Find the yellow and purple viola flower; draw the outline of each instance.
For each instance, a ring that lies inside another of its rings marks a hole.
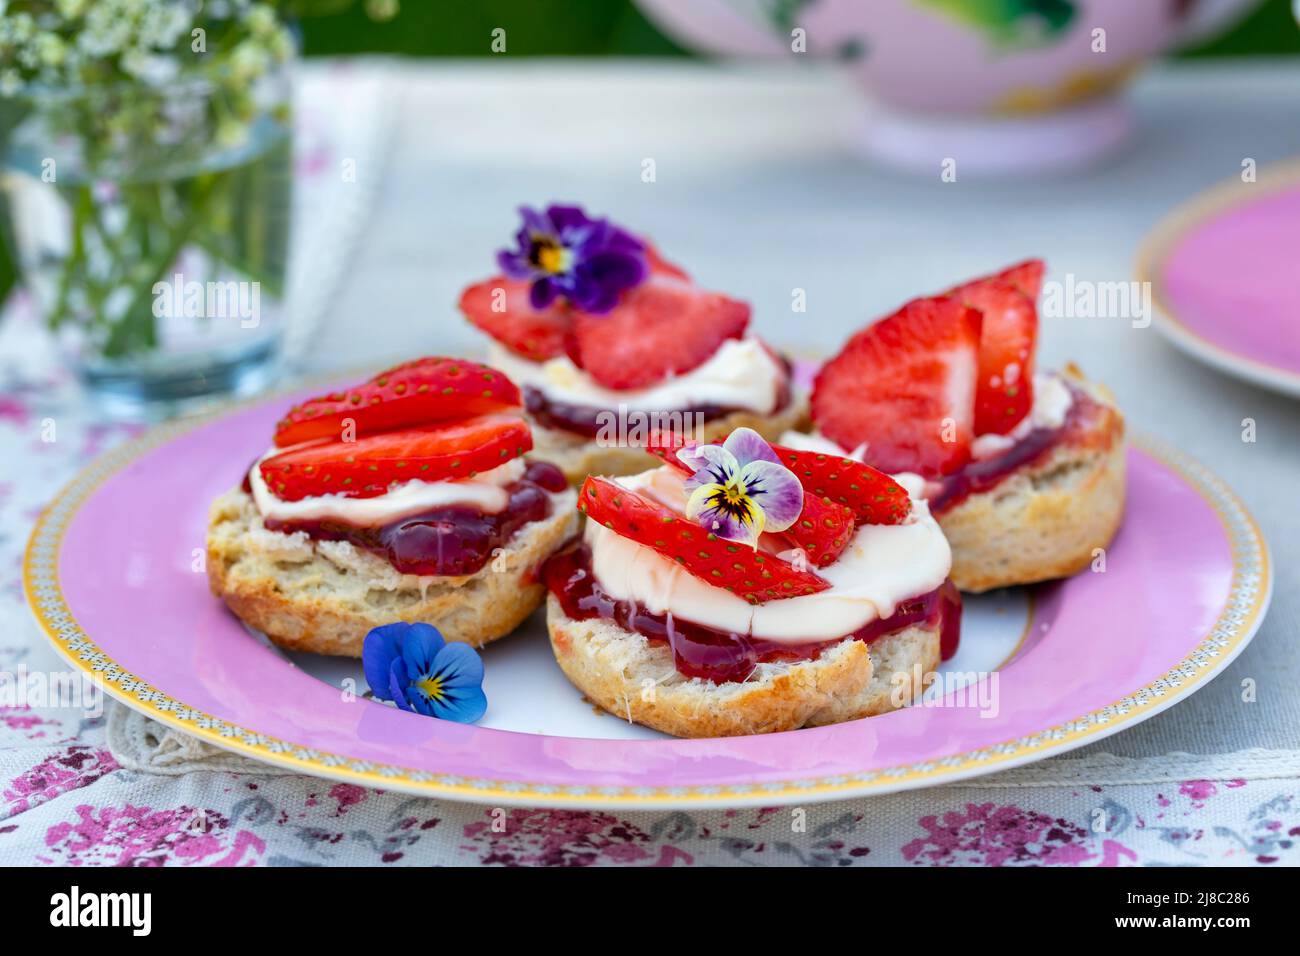
[[[724,539],[744,543],[756,548],[761,533],[785,531],[795,523],[803,507],[803,488],[797,477],[781,463],[773,449],[755,430],[739,427],[721,444],[696,445],[677,451],[678,459],[695,471],[684,483],[688,497],[685,515]]]
[[[642,282],[648,274],[645,247],[640,240],[605,219],[592,219],[578,206],[550,205],[543,213],[526,206],[519,209],[523,222],[516,236],[516,248],[498,252],[498,264],[509,278],[531,280],[530,300],[535,309],[545,309],[561,296],[581,311],[597,314],[610,312],[624,291]]]
[[[377,699],[394,702],[398,708],[442,719],[465,723],[476,721],[486,712],[487,700],[481,686],[485,670],[477,652],[467,644],[446,642],[438,629],[429,624],[397,622],[372,629],[364,638],[362,660],[366,680]]]

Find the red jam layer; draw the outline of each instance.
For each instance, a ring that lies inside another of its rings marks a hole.
[[[941,631],[941,656],[946,661],[956,652],[960,635],[961,598],[951,581],[946,581],[940,588],[899,604],[891,617],[871,622],[853,633],[829,640],[792,645],[719,630],[663,614],[651,613],[636,602],[617,600],[603,590],[592,574],[590,548],[578,543],[552,556],[543,567],[543,582],[555,594],[568,617],[578,619],[606,618],[655,642],[667,643],[673,651],[676,669],[685,676],[702,678],[717,683],[746,680],[759,662],[814,660],[826,649],[850,638],[867,643],[918,623],[939,624]]]
[[[507,486],[509,497],[507,507],[498,514],[487,514],[463,505],[446,506],[415,514],[378,527],[360,527],[333,520],[309,521],[264,520],[267,529],[290,534],[300,530],[315,540],[347,541],[386,560],[399,572],[420,575],[460,576],[476,573],[489,561],[495,549],[505,546],[520,527],[549,516],[551,508],[548,492],[561,492],[568,487],[562,472],[548,462],[529,462],[521,479]]]
[[[1072,398],[1072,404],[1062,424],[1054,428],[1034,428],[1027,435],[1005,451],[990,458],[972,462],[960,470],[938,480],[939,490],[928,498],[931,513],[937,515],[958,504],[971,494],[986,492],[1021,468],[1031,465],[1078,431],[1102,406],[1084,391],[1067,382]]]
[[[540,390],[532,386],[524,386],[523,391],[525,408],[534,420],[543,427],[566,431],[594,440],[603,430],[608,431],[611,421],[617,421],[618,411],[555,401],[549,398]],[[700,415],[700,422],[710,422],[743,410],[738,408],[712,404],[702,404],[683,409],[658,411],[654,414]],[[788,359],[780,356],[785,372],[773,414],[782,411],[790,402],[790,365]],[[629,421],[626,427],[630,431],[633,426]]]

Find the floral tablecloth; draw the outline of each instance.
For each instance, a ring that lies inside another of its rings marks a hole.
[[[966,784],[840,803],[733,811],[633,813],[505,809],[420,799],[280,772],[208,748],[109,702],[102,714],[0,698],[0,865],[1058,865],[1300,864],[1300,746],[1296,743],[1294,604],[1287,589],[1296,534],[1294,509],[1262,521],[1274,545],[1281,576],[1275,610],[1251,649],[1225,674],[1187,703],[1143,726],[1069,755]],[[473,97],[484,87],[482,72],[383,71],[364,135],[375,167],[382,167],[373,215],[384,221],[364,223],[355,206],[334,206],[312,187],[312,169],[327,170],[340,150],[351,152],[345,133],[303,136],[319,146],[300,171],[308,186],[301,217],[329,239],[312,249],[331,281],[317,273],[302,281],[306,299],[322,312],[319,326],[303,322],[296,346],[311,367],[348,364],[371,357],[363,353],[392,315],[383,295],[407,294],[400,330],[394,323],[383,356],[444,337],[456,348],[459,325],[429,316],[435,311],[419,295],[431,284],[439,287],[437,315],[458,281],[472,272],[471,258],[455,250],[467,243],[435,217],[413,224],[408,197],[432,188],[443,205],[545,199],[555,189],[581,189],[607,199],[625,160],[634,178],[639,144],[617,154],[585,158],[587,167],[567,175],[545,148],[520,155],[508,197],[499,187],[469,196],[489,157],[441,133],[472,115],[499,116]],[[49,496],[94,455],[139,430],[101,420],[86,406],[48,353],[22,298],[0,320],[0,677],[65,670],[30,622],[20,587],[20,561],[29,528]],[[730,78],[721,95],[699,72],[598,77],[605,94],[622,102],[639,89],[648,114],[666,123],[695,102],[703,129],[728,116],[732,138],[750,144],[755,133],[735,116],[757,94],[771,94],[751,126],[771,123],[772,110],[786,109],[782,145],[835,91],[821,81]],[[1247,484],[1272,481],[1280,493],[1294,453],[1294,407],[1251,390],[1210,379],[1218,403],[1246,403],[1283,444],[1227,477]],[[1233,708],[1240,675],[1278,675],[1285,695],[1263,698],[1246,718]],[[358,73],[316,68],[307,74],[306,104],[336,102]],[[351,232],[365,230],[349,261],[371,279],[368,293],[331,284]],[[510,92],[537,91],[537,73],[491,75],[490,94],[511,102]],[[1215,426],[1207,415],[1187,408],[1188,431],[1172,418],[1166,431],[1186,447]],[[385,132],[374,124],[380,101],[397,109],[394,156],[374,148]],[[660,148],[667,169],[691,148],[706,149],[676,126]],[[813,152],[780,155],[772,176],[791,175],[785,164],[809,164],[796,185],[827,162]],[[701,196],[730,189],[703,155],[692,167],[709,188]],[[414,265],[393,250],[418,247],[419,236],[444,235]],[[364,330],[353,328],[337,314],[358,307],[375,310]],[[1114,383],[1130,408],[1122,358],[1114,358]],[[569,73],[548,80],[561,98],[577,81]],[[1084,358],[1107,347],[1082,338],[1072,343]],[[1238,488],[1273,503],[1271,483]],[[1177,116],[1180,85],[1145,95],[1168,97]],[[1199,95],[1188,126],[1207,124]],[[42,441],[43,423],[57,422],[57,442]],[[330,109],[299,111],[307,123]],[[592,163],[605,164],[605,179],[593,178]],[[1178,375],[1210,375],[1179,364]]]

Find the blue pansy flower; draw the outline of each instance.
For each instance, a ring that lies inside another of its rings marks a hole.
[[[561,296],[585,313],[608,313],[618,302],[623,291],[642,282],[648,274],[645,247],[640,240],[605,219],[592,219],[578,206],[551,205],[543,212],[525,206],[519,209],[523,224],[516,234],[516,248],[498,252],[498,264],[509,278],[531,280],[530,301],[534,308],[545,309]]]
[[[470,724],[482,717],[487,707],[487,699],[481,687],[485,669],[478,653],[466,643],[447,643],[437,628],[425,623],[397,622],[372,629],[364,638],[362,660],[366,680],[377,699],[394,702],[398,708],[437,718]]]

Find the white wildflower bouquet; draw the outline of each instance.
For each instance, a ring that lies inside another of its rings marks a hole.
[[[156,289],[183,272],[192,278],[256,284],[264,305],[282,293],[287,243],[290,178],[289,96],[283,66],[296,52],[285,5],[241,0],[0,0],[0,159],[4,167],[10,238],[25,280],[49,326],[76,348],[79,362],[104,368],[147,358],[168,343],[192,348],[267,349],[275,335],[273,323],[223,322],[226,316],[204,315],[177,332],[179,318]]]

